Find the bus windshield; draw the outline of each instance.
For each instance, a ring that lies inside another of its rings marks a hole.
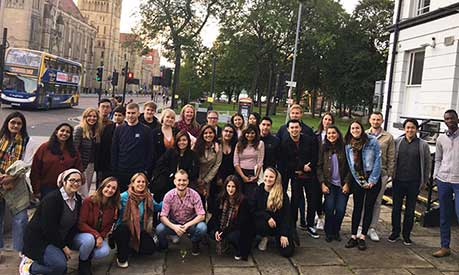
[[[5,74],[4,83],[4,89],[7,90],[11,90],[28,93],[30,94],[34,93],[37,89],[37,79],[22,76],[18,75],[13,75]]]
[[[10,49],[8,52],[5,62],[7,64],[17,65],[24,66],[28,66],[37,68],[40,66],[41,62],[41,55],[33,52],[19,49]]]

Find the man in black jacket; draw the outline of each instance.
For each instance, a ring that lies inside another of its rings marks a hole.
[[[314,228],[314,219],[317,206],[318,192],[320,192],[320,187],[315,180],[316,174],[316,168],[318,156],[318,148],[316,138],[301,133],[301,124],[299,120],[291,120],[286,124],[289,136],[283,140],[281,144],[281,151],[282,171],[284,192],[286,192],[288,187],[288,181],[291,180],[291,212],[292,222],[295,229],[298,216],[298,209],[300,202],[305,197],[302,195],[303,187],[306,191],[307,204],[307,233],[314,238],[320,238]],[[297,241],[297,237],[294,233],[293,239]]]
[[[268,167],[272,167],[276,169],[279,155],[280,143],[279,138],[271,134],[272,120],[270,117],[266,116],[261,119],[259,127],[261,140],[263,141],[265,147],[265,151],[263,165],[263,170]]]
[[[115,127],[114,123],[108,118],[112,110],[111,100],[104,98],[99,102],[98,106],[98,110],[99,114],[102,118],[103,124],[104,126],[101,135],[101,139],[100,143],[96,143],[95,151],[97,157],[95,160],[95,170],[97,173],[96,188],[106,178],[112,175],[111,166],[111,152],[112,140],[113,134]]]
[[[300,104],[293,104],[290,109],[289,116],[290,120],[297,120],[300,122],[301,130],[301,134],[313,137],[315,136],[313,131],[312,128],[307,125],[303,122],[302,123],[303,110]],[[286,124],[281,126],[276,134],[276,135],[281,141],[282,142],[286,139],[288,139],[289,133],[287,127],[288,129],[288,124]]]
[[[120,191],[122,192],[126,191],[129,184],[131,176],[138,172],[142,172],[146,174],[148,178],[151,176],[153,157],[154,155],[152,130],[147,126],[139,122],[138,118],[140,113],[138,104],[134,103],[129,103],[126,108],[126,116],[127,124],[118,127],[114,130],[111,154],[111,160],[112,170],[120,183]]]

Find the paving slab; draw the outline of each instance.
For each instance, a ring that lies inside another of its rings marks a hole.
[[[240,274],[247,275],[259,275],[260,273],[257,269],[256,267],[215,267],[214,270],[213,274],[216,275],[242,275]]]
[[[431,263],[434,267],[443,272],[444,271],[450,271],[459,272],[459,254],[453,251],[452,255],[448,257],[438,258],[432,257],[432,253],[436,251],[436,249],[426,248],[413,248],[412,250],[423,257],[424,258]]]
[[[281,257],[277,251],[266,251],[262,252],[257,250],[252,251],[254,261],[258,267],[258,270],[263,274],[274,274],[283,275],[298,274],[298,270],[294,267],[290,259],[283,257]]]
[[[299,269],[301,275],[307,275],[328,274],[334,274],[345,275],[349,275],[353,274],[349,268],[345,266],[300,266]]]
[[[173,275],[180,274],[212,274],[212,269],[210,257],[209,253],[209,249],[205,247],[201,249],[201,254],[197,256],[191,255],[191,247],[187,247],[187,255],[182,259],[180,252],[181,249],[169,249],[166,256],[166,261],[165,266],[166,269],[165,274],[169,274]]]
[[[325,266],[340,265],[344,265],[343,260],[335,253],[333,249],[324,247],[325,248],[304,248],[300,247],[295,250],[295,253],[291,259],[295,266]]]
[[[138,274],[142,274],[155,275],[164,274],[165,262],[165,255],[162,253],[156,253],[152,255],[132,256],[129,259],[129,268],[119,268],[116,263],[115,258],[111,265],[109,270],[107,273],[111,275]]]
[[[383,268],[391,268],[395,267],[404,268],[432,268],[432,265],[422,257],[407,248],[403,247],[392,246],[389,248],[381,242],[379,244],[370,246],[366,251],[361,251],[356,248],[349,249],[345,248],[340,248],[335,250],[336,252],[344,261],[348,265],[353,269],[366,268],[370,267],[378,269]]]
[[[353,269],[354,274],[359,275],[365,275],[369,274],[374,275],[385,275],[389,274],[394,275],[410,275],[411,273],[405,269],[398,269],[400,268],[394,269],[380,269],[368,268],[370,269],[364,268],[366,269]]]
[[[429,269],[415,268],[411,268],[407,270],[414,275],[441,275],[444,274],[436,269],[428,268]]]
[[[223,255],[219,256],[211,254],[211,262],[214,267],[255,267],[255,264],[252,258],[253,257],[249,257],[247,261],[239,261],[235,260],[233,255]]]

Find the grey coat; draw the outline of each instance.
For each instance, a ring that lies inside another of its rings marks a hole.
[[[425,140],[419,139],[419,153],[420,157],[421,177],[422,181],[420,185],[420,187],[428,182],[430,177],[432,164],[431,154],[430,151],[429,146]],[[394,173],[393,178],[397,180],[397,165],[399,150],[401,142],[405,137],[405,135],[401,135],[403,136],[398,137],[395,142],[395,152],[394,169]]]

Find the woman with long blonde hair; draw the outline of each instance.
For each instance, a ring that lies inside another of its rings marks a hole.
[[[180,119],[177,123],[176,121],[175,127],[179,129],[187,132],[195,138],[197,138],[199,134],[200,128],[201,127],[197,121],[196,120],[196,111],[192,104],[186,104],[181,110],[180,115]]]
[[[74,134],[74,143],[75,149],[79,152],[83,167],[83,171],[87,184],[80,189],[80,193],[85,198],[88,194],[90,189],[95,168],[94,165],[97,155],[95,152],[96,144],[100,142],[101,132],[103,127],[102,120],[98,112],[95,108],[87,108],[83,113],[82,118],[79,125],[75,127]]]
[[[274,236],[281,255],[285,257],[292,257],[294,250],[294,245],[292,241],[290,223],[290,206],[288,196],[283,192],[281,175],[275,168],[267,167],[264,173],[264,182],[256,189],[255,196],[255,210],[254,214],[255,218],[255,226],[257,234],[263,236],[258,246],[259,250],[263,251],[266,250],[269,236]]]
[[[163,110],[162,109],[160,121],[161,125],[160,127],[153,130],[153,144],[154,148],[155,158],[158,159],[169,149],[174,148],[176,141],[175,137],[179,130],[175,126],[176,113],[170,108],[167,108]]]

